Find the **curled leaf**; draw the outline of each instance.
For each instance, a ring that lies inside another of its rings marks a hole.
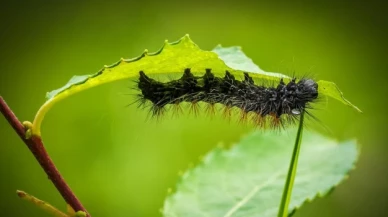
[[[252,73],[250,75],[254,80],[265,81],[278,81],[280,77],[287,80],[289,77],[280,73],[266,72],[261,69],[237,47],[224,48],[220,46],[216,47],[213,51],[206,51],[202,50],[186,35],[177,42],[169,43],[166,41],[161,49],[154,53],[149,53],[146,49],[140,56],[130,59],[123,59],[109,66],[104,66],[99,72],[89,75],[74,76],[62,87],[47,93],[48,99],[38,112],[34,120],[32,130],[32,135],[40,135],[40,126],[47,111],[56,103],[78,92],[103,84],[119,80],[137,77],[140,71],[144,71],[148,75],[165,75],[166,78],[173,74],[182,74],[185,68],[191,68],[191,73],[202,75],[206,69],[211,69],[213,73],[220,76],[224,76],[226,70],[238,78],[242,78],[242,72]],[[351,106],[359,111],[361,111],[345,99],[339,89],[333,83],[325,81],[319,81],[321,95],[329,96],[346,104]]]

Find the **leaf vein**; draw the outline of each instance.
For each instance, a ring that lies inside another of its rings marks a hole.
[[[225,217],[230,217],[239,209],[243,206],[255,195],[261,190],[271,184],[277,178],[281,175],[281,172],[277,172],[265,182],[264,183],[260,185],[256,185],[244,198],[233,206],[224,216]]]

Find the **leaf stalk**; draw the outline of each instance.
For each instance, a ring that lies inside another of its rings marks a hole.
[[[297,133],[294,147],[290,163],[286,181],[285,184],[281,201],[279,208],[278,215],[278,217],[287,217],[289,213],[288,214],[288,209],[291,198],[293,185],[296,175],[299,156],[301,146],[302,134],[303,134],[304,111],[302,111],[301,114]]]

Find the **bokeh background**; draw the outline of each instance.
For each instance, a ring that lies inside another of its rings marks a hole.
[[[36,112],[45,100],[45,92],[63,86],[72,75],[93,74],[105,64],[110,64],[122,57],[129,58],[137,56],[146,48],[154,52],[161,47],[164,40],[175,41],[187,33],[202,49],[210,50],[220,43],[225,46],[239,45],[262,69],[290,74],[301,74],[312,73],[317,78],[336,82],[348,98],[363,110],[365,114],[359,114],[350,108],[332,100],[320,110],[316,114],[338,139],[356,138],[362,146],[362,152],[356,170],[352,172],[350,178],[327,197],[304,205],[294,217],[320,216],[341,217],[375,217],[386,216],[388,212],[387,151],[387,125],[388,121],[386,109],[388,61],[387,57],[388,45],[388,10],[384,2],[330,1],[313,2],[301,1],[268,2],[243,0],[232,2],[216,1],[195,1],[187,2],[175,0],[155,1],[49,1],[44,0],[22,1],[15,0],[0,2],[0,93],[21,120],[32,120]],[[212,119],[202,116],[195,118],[188,116],[176,119],[168,118],[159,122],[147,120],[147,111],[138,110],[135,106],[126,107],[133,99],[129,94],[130,81],[120,81],[80,93],[59,103],[47,114],[42,131],[45,144],[60,171],[83,203],[94,216],[137,216],[148,217],[161,216],[160,211],[168,188],[174,187],[179,171],[184,170],[221,141],[227,144],[236,143],[244,133],[250,132],[251,128],[217,118]],[[7,123],[4,118],[0,118],[0,216],[49,216],[40,210],[18,199],[14,190],[22,189],[61,208],[65,207],[64,202],[26,147]]]

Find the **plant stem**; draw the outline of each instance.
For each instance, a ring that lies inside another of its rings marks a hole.
[[[49,213],[57,217],[69,217],[68,215],[62,212],[56,208],[49,204],[33,196],[26,193],[27,192],[17,190],[17,195],[22,199],[28,201]]]
[[[288,215],[288,209],[292,193],[292,190],[296,174],[298,161],[300,150],[303,131],[304,111],[301,112],[301,113],[298,130],[297,133],[294,148],[292,155],[291,161],[290,163],[286,181],[284,188],[282,197],[281,202],[278,213],[278,217],[287,217]]]
[[[76,211],[84,211],[90,217],[90,214],[86,210],[78,199],[67,184],[55,166],[44,147],[43,143],[40,136],[34,135],[30,138],[26,140],[26,130],[22,124],[17,118],[0,95],[0,111],[4,116],[12,127],[27,146],[41,166],[49,178],[55,186],[66,202],[68,204]]]

